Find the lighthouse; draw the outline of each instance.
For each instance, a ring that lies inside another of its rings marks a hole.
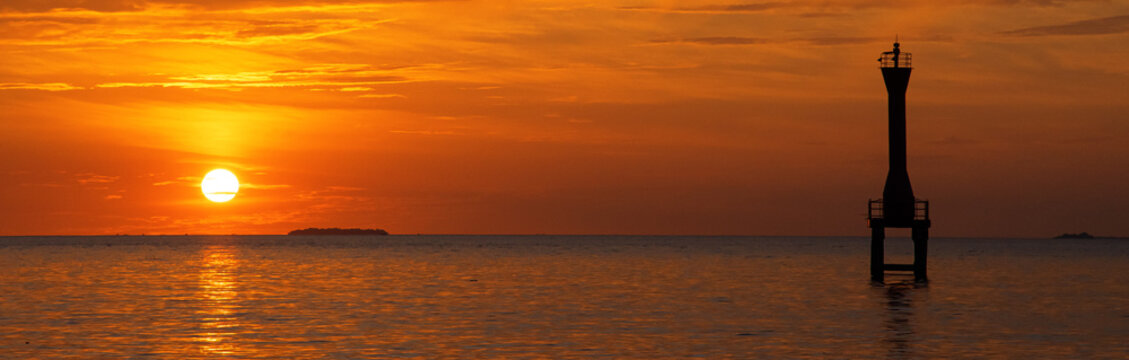
[[[868,224],[871,229],[871,258],[870,271],[872,280],[882,282],[886,271],[912,271],[916,281],[927,281],[926,266],[928,231],[930,225],[928,201],[920,200],[914,196],[907,169],[906,142],[906,103],[905,96],[912,68],[912,58],[910,53],[901,51],[899,42],[894,42],[892,51],[883,52],[878,60],[887,91],[888,103],[888,145],[889,167],[881,199],[870,199],[868,206]],[[884,256],[885,228],[911,228],[914,247],[914,262],[910,264],[886,264]]]

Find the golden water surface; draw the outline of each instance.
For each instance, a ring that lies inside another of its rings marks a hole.
[[[931,282],[923,286],[895,276],[883,285],[867,281],[867,238],[807,238],[548,236],[233,237],[131,237],[0,237],[0,359],[156,359],[609,358],[1127,358],[1129,352],[1129,241],[934,239],[930,261]],[[888,250],[894,261],[910,252],[895,239]]]

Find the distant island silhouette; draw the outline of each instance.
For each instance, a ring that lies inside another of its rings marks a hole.
[[[388,235],[388,232],[382,229],[369,229],[351,228],[347,229],[335,228],[308,228],[306,229],[294,230],[289,232],[288,235]]]
[[[1065,233],[1061,235],[1054,237],[1054,239],[1093,239],[1096,237],[1086,232],[1082,232],[1080,233]]]

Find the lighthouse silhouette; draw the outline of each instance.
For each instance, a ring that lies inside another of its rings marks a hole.
[[[930,225],[928,201],[916,199],[914,195],[907,170],[906,139],[905,95],[912,69],[911,54],[901,51],[899,42],[894,42],[892,51],[883,52],[879,61],[888,96],[889,168],[881,200],[869,199],[868,214],[868,224],[872,231],[870,272],[872,281],[882,282],[886,271],[912,271],[916,281],[922,282],[927,281],[926,266],[928,231]],[[886,264],[884,257],[885,228],[911,228],[914,247],[914,264]]]

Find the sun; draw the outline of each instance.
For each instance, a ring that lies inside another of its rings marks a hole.
[[[211,201],[216,202],[227,202],[234,198],[239,189],[239,182],[236,176],[230,171],[223,169],[216,169],[209,172],[204,178],[201,184],[201,189],[205,197]]]

